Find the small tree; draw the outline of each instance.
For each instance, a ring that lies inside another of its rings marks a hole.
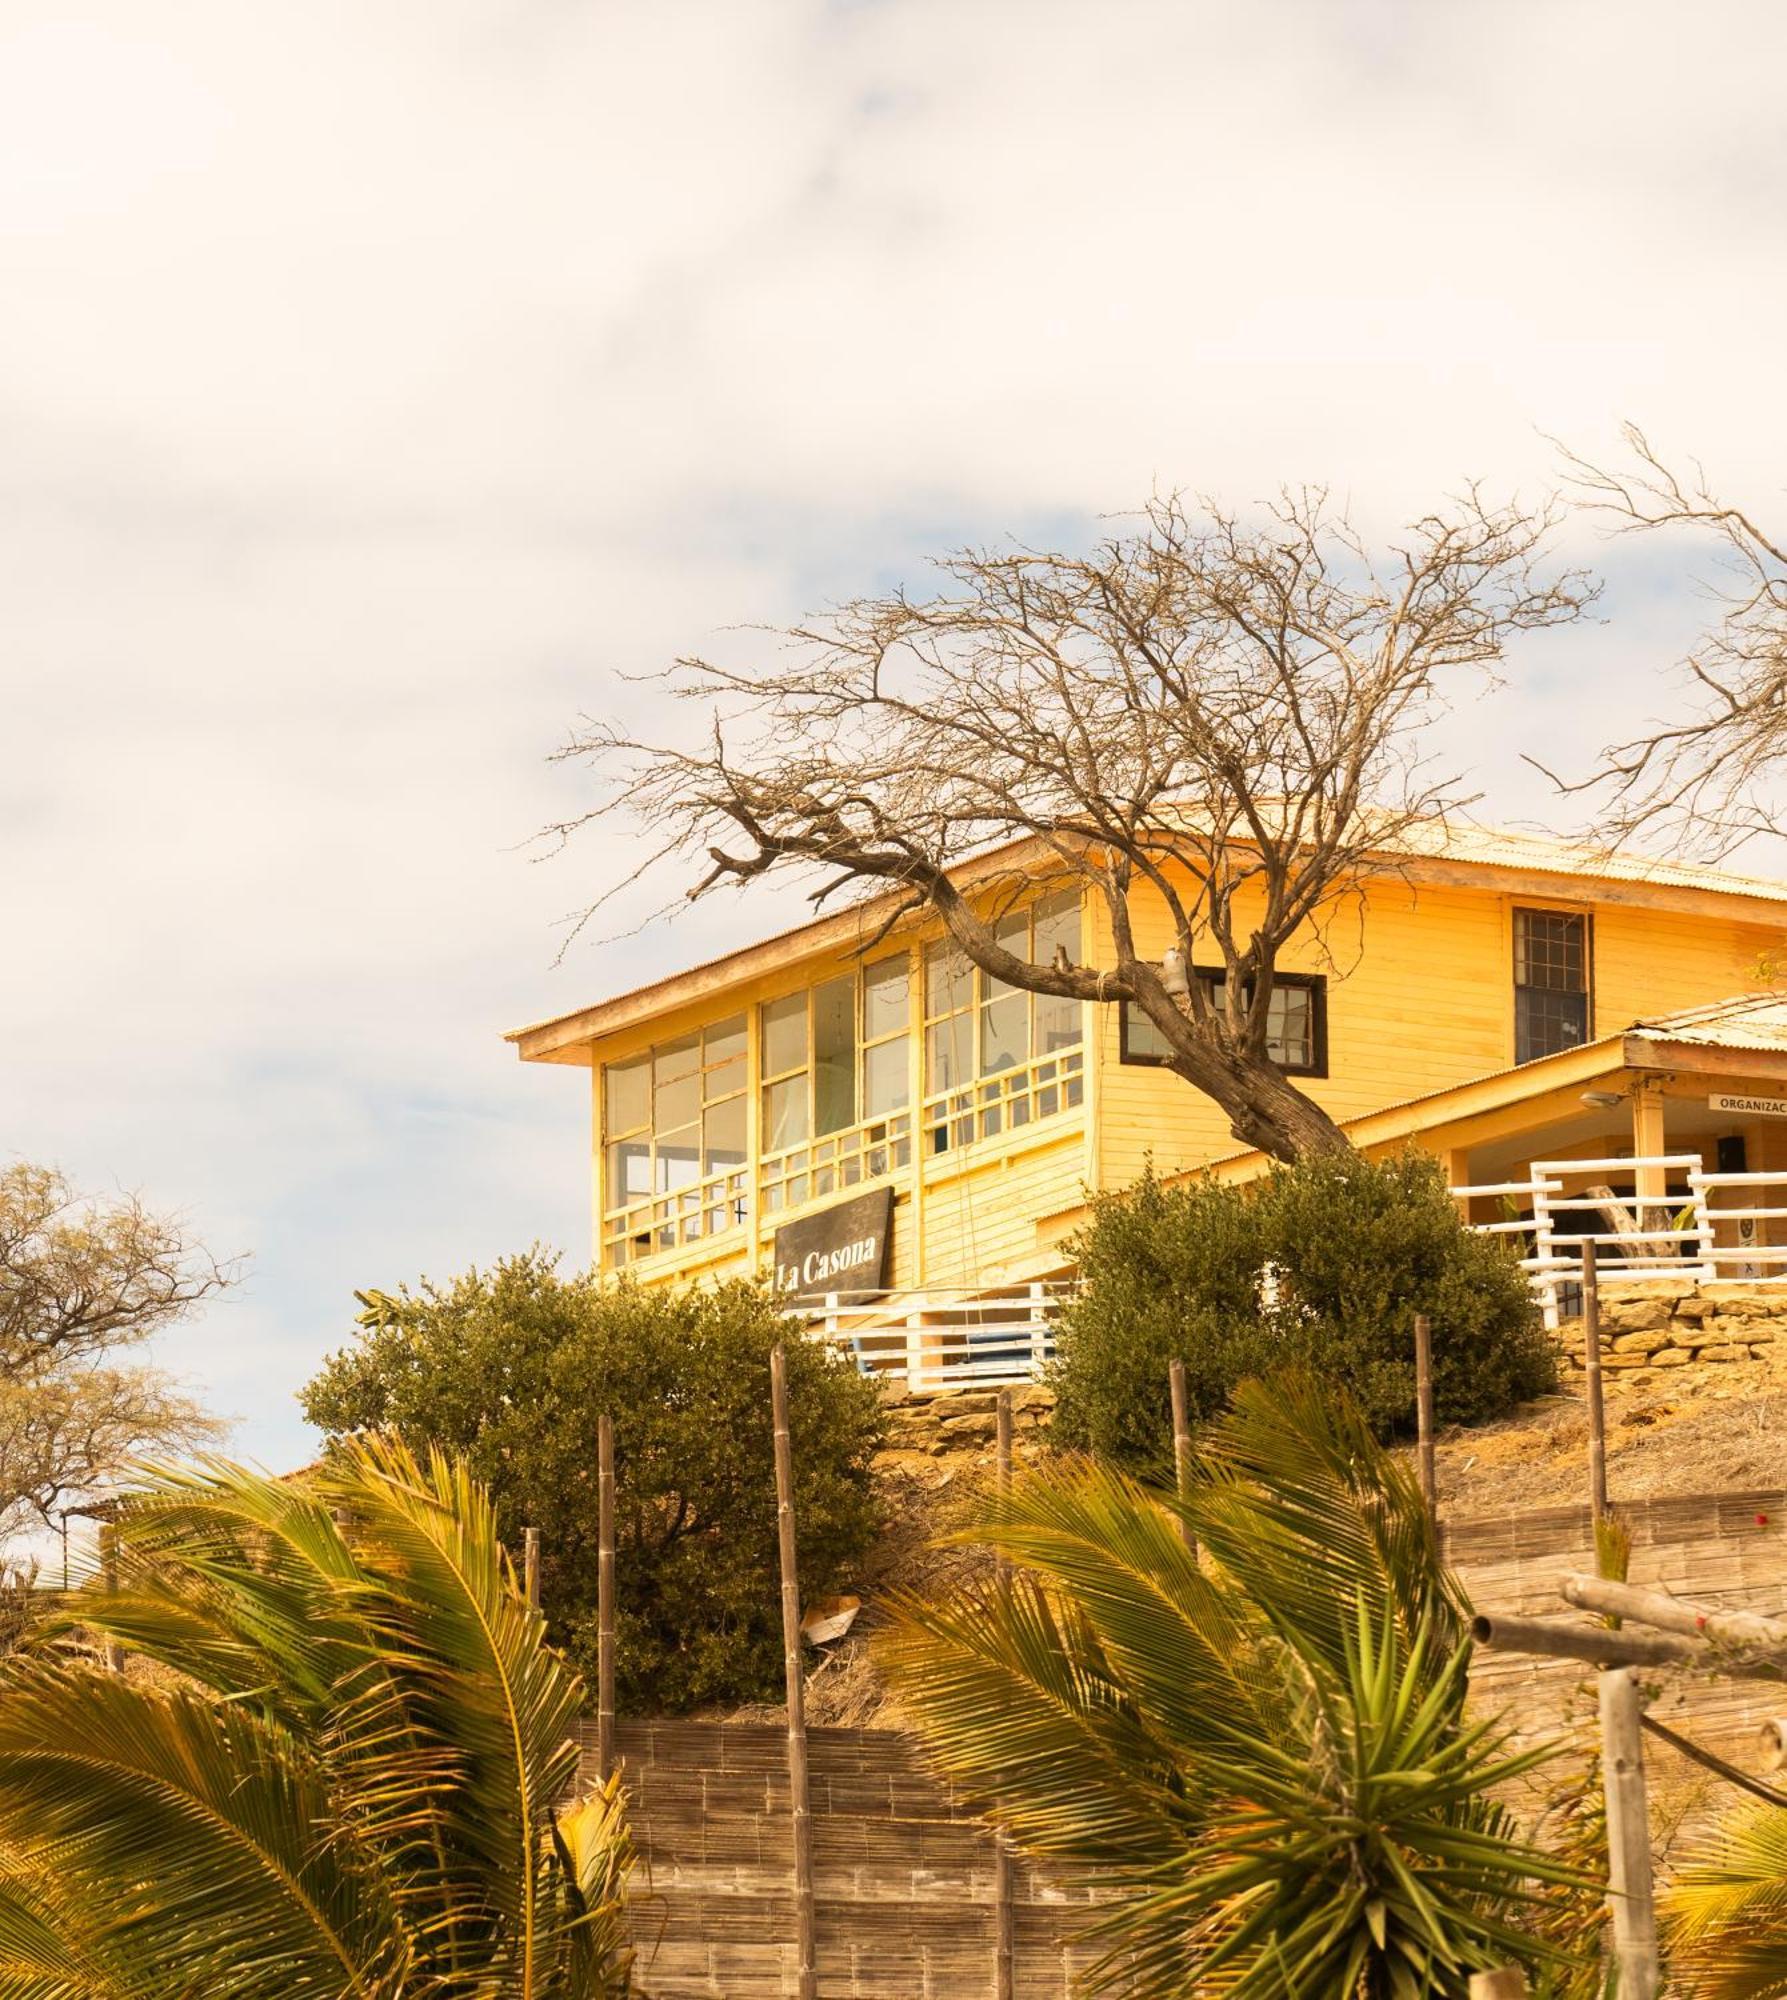
[[[1296,1361],[1352,1394],[1380,1436],[1411,1426],[1415,1399],[1413,1316],[1426,1311],[1434,1323],[1436,1409],[1443,1422],[1482,1422],[1556,1386],[1555,1357],[1523,1273],[1505,1246],[1464,1227],[1435,1160],[1413,1151],[1379,1164],[1351,1152],[1318,1156],[1242,1189],[1199,1178],[1164,1184],[1152,1178],[1100,1200],[1077,1248],[1085,1285],[1063,1315],[1053,1376],[1059,1399],[1052,1430],[1057,1441],[1156,1475],[1171,1461],[1168,1363],[1185,1361],[1194,1417],[1205,1420],[1222,1410],[1243,1378]]]
[[[48,1525],[56,1507],[108,1484],[135,1456],[177,1454],[214,1439],[223,1427],[164,1372],[129,1355],[230,1283],[233,1274],[196,1244],[178,1221],[152,1213],[133,1195],[105,1201],[81,1197],[56,1170],[20,1162],[0,1169],[0,1532],[14,1531],[34,1521]]]
[[[1419,754],[1420,728],[1461,672],[1494,669],[1511,634],[1575,618],[1592,593],[1580,575],[1541,575],[1548,514],[1488,503],[1474,488],[1455,506],[1417,520],[1378,562],[1323,492],[1288,492],[1256,522],[1212,506],[1201,519],[1177,498],[1154,500],[1135,527],[1085,553],[967,550],[941,561],[939,595],[867,598],[791,633],[792,654],[774,664],[736,669],[694,657],[680,661],[676,688],[709,712],[698,744],[645,743],[606,723],[589,723],[562,754],[595,759],[606,788],[594,810],[553,830],[560,836],[617,811],[643,821],[664,853],[700,868],[690,896],[792,867],[820,873],[815,902],[854,888],[889,892],[885,923],[925,910],[987,976],[1035,993],[1137,1006],[1165,1040],[1168,1067],[1223,1108],[1236,1139],[1285,1160],[1346,1144],[1332,1119],[1269,1060],[1270,1005],[1280,953],[1297,934],[1322,928],[1365,874],[1392,862],[1402,832],[1463,802],[1455,780],[1430,770]],[[1111,964],[1033,963],[999,925],[1000,914],[1036,891],[1038,874],[1090,891],[1111,932]],[[1137,900],[1158,898],[1175,944],[1166,961],[1143,955]],[[1183,970],[1202,957],[1221,964],[1220,998]]]
[[[609,1412],[616,1428],[618,1688],[628,1706],[657,1712],[775,1695],[781,1668],[769,1351],[781,1340],[787,1351],[803,1595],[835,1589],[872,1543],[877,1523],[869,1469],[881,1422],[878,1390],[835,1350],[807,1338],[759,1288],[743,1284],[673,1291],[558,1277],[553,1258],[536,1250],[445,1285],[364,1295],[358,1340],[331,1359],[301,1395],[309,1419],[336,1436],[390,1428],[417,1449],[436,1444],[460,1453],[491,1489],[506,1537],[532,1524],[542,1532],[542,1594],[555,1639],[586,1672],[595,1668],[598,1501],[596,1446],[599,1415]]]

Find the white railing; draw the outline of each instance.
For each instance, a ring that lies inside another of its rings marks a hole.
[[[1787,1241],[1770,1244],[1771,1224],[1787,1223],[1787,1172],[1708,1173],[1697,1153],[1616,1158],[1534,1161],[1526,1180],[1454,1187],[1450,1192],[1463,1203],[1494,1200],[1506,1212],[1492,1220],[1472,1217],[1472,1226],[1481,1233],[1518,1238],[1522,1261],[1552,1327],[1574,1303],[1564,1294],[1580,1280],[1583,1246],[1592,1242],[1603,1270],[1613,1265],[1621,1278],[1689,1277],[1701,1282],[1787,1283]],[[1598,1219],[1602,1227],[1582,1226],[1585,1215]]]
[[[1035,1379],[1053,1354],[1055,1319],[1073,1284],[1069,1277],[1053,1277],[1019,1284],[989,1287],[934,1287],[858,1300],[841,1293],[799,1308],[816,1336],[832,1341],[851,1355],[865,1374],[898,1378],[914,1391],[1009,1384]]]

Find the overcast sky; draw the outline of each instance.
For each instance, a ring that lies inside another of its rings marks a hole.
[[[252,1252],[249,1280],[167,1351],[240,1424],[237,1448],[282,1466],[309,1449],[292,1392],[350,1326],[353,1288],[454,1271],[540,1237],[587,1255],[586,1093],[581,1072],[519,1067],[500,1033],[710,952],[787,914],[763,896],[555,963],[557,920],[638,859],[598,840],[542,863],[525,843],[579,797],[576,774],[543,761],[580,712],[614,700],[614,676],[901,574],[956,539],[1016,533],[1072,543],[1161,483],[1248,500],[1283,480],[1328,480],[1378,523],[1422,507],[1469,474],[1536,493],[1553,470],[1542,432],[1606,452],[1628,416],[1781,520],[1785,10],[1776,5],[1143,0],[252,0],[0,0],[0,1147],[183,1211],[216,1250]],[[1507,693],[1454,725],[1499,817],[1544,810],[1518,749],[1598,742],[1610,711],[1656,706],[1697,611],[1682,561],[1624,548],[1602,625],[1535,643]]]

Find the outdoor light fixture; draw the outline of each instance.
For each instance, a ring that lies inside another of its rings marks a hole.
[[[1620,1092],[1600,1090],[1592,1090],[1581,1093],[1580,1100],[1584,1105],[1599,1109],[1613,1109],[1625,1100]]]

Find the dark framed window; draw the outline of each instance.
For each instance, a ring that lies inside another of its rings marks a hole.
[[[1324,1077],[1328,1074],[1326,979],[1319,975],[1279,974],[1275,977],[1269,1009],[1267,1050],[1271,1060],[1287,1074]],[[1120,1003],[1120,1060],[1129,1065],[1166,1066],[1170,1056],[1163,1037],[1144,1013],[1127,1001]],[[1193,971],[1213,1007],[1225,1005],[1226,979],[1220,968],[1198,967]]]
[[[1515,1060],[1518,1064],[1582,1045],[1592,1037],[1592,919],[1587,913],[1516,907],[1514,923]]]

